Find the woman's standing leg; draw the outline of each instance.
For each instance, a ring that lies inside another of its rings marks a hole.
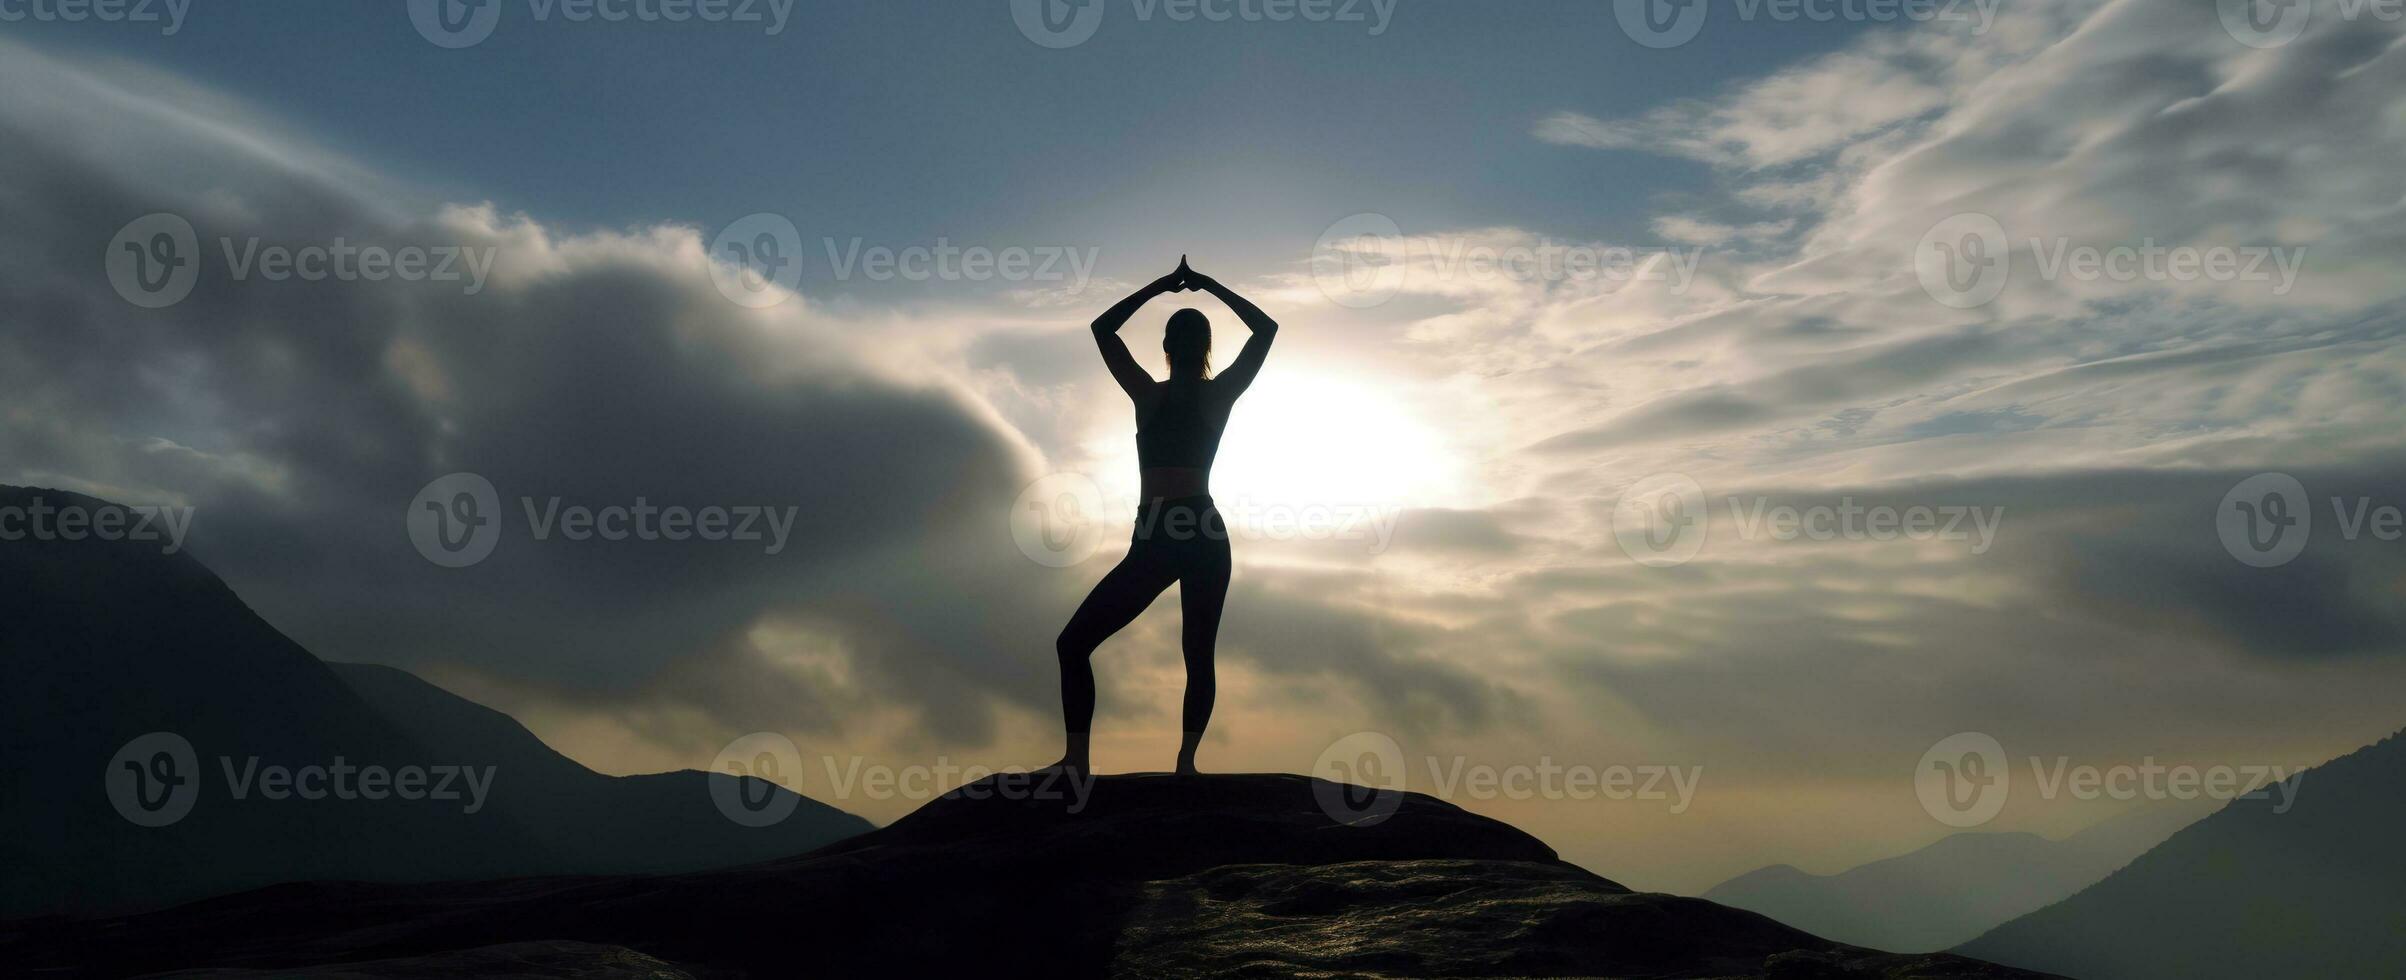
[[[1232,566],[1225,529],[1215,512],[1206,525],[1215,535],[1198,543],[1196,561],[1181,574],[1182,644],[1187,677],[1182,716],[1182,740],[1175,770],[1180,773],[1197,773],[1195,757],[1216,701],[1216,638],[1231,577]]]

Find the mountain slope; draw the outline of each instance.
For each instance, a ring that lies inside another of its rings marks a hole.
[[[671,872],[726,867],[793,855],[873,829],[869,821],[802,796],[788,817],[764,827],[745,827],[723,817],[711,801],[710,781],[735,778],[692,770],[622,777],[601,775],[556,752],[510,716],[455,695],[402,670],[379,665],[334,663],[328,665],[375,709],[440,754],[482,760],[498,768],[491,795],[495,803],[532,828],[576,828],[551,840],[560,863],[550,870],[589,874]]]
[[[253,614],[226,586],[187,554],[164,555],[157,542],[43,539],[28,535],[0,546],[0,690],[0,867],[0,915],[139,907],[298,878],[408,878],[499,874],[552,853],[542,839],[500,811],[466,813],[458,800],[269,799],[248,780],[236,800],[234,777],[268,768],[329,765],[338,757],[355,766],[428,766],[449,762],[380,717],[327,667]],[[167,826],[139,827],[119,815],[103,782],[115,754],[139,735],[171,731],[193,747],[194,771],[153,770],[149,775],[190,780],[198,794],[188,815]],[[57,491],[0,488],[0,506],[109,508],[103,501]]]
[[[1816,934],[1869,947],[1910,952],[1941,950],[1965,941],[2015,917],[2064,898],[2093,883],[2199,817],[2199,807],[2157,806],[2119,816],[2058,841],[2024,833],[1956,833],[1911,853],[1871,862],[1833,875],[1814,875],[1783,864],[1743,874],[1704,892],[1703,898],[1761,913]]]
[[[2289,812],[2275,813],[2276,798],[2234,801],[2071,898],[2012,921],[1958,948],[1969,955],[2097,980],[2137,980],[2141,978],[2344,977],[2399,976],[2406,967],[2406,840],[2398,833],[2398,814],[2406,809],[2406,739],[2396,735],[2305,773]]]
[[[283,886],[160,912],[0,938],[0,962],[72,976],[113,976],[179,968],[256,969],[284,978],[345,975],[321,964],[397,959],[437,976],[530,942],[631,951],[696,976],[1275,976],[1426,977],[1582,976],[1852,978],[2006,978],[2032,975],[1948,955],[1899,957],[1832,943],[1750,913],[1691,898],[1635,892],[1558,860],[1550,848],[1514,828],[1419,794],[1402,794],[1393,813],[1378,823],[1340,823],[1321,807],[1342,788],[1294,775],[1173,776],[1105,776],[1083,793],[1031,776],[994,777],[937,800],[892,825],[797,858],[689,875],[405,885],[319,884]]]
[[[142,909],[286,881],[336,879],[415,881],[561,872],[693,869],[793,853],[867,826],[813,803],[785,824],[745,834],[710,805],[706,779],[700,772],[612,780],[556,755],[511,720],[393,670],[324,664],[264,621],[190,554],[164,554],[160,542],[23,535],[0,550],[0,727],[0,917]],[[468,778],[449,777],[453,800],[332,792],[331,776],[313,783],[322,798],[273,797],[273,772],[339,767],[425,770],[431,791],[443,766],[490,772],[494,799],[475,806]],[[123,760],[141,764],[130,785],[156,790],[180,779],[190,812],[161,826],[139,826],[121,814],[107,783]],[[0,507],[123,510],[103,501],[63,491],[0,487]],[[167,732],[190,747],[192,759],[116,758],[134,739]]]

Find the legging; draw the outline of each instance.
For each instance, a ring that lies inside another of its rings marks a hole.
[[[1185,733],[1202,733],[1210,717],[1216,694],[1213,651],[1232,569],[1227,530],[1209,496],[1149,502],[1139,513],[1128,554],[1092,589],[1057,639],[1066,730],[1073,735],[1090,733],[1096,693],[1090,658],[1102,642],[1134,620],[1173,582],[1180,583],[1183,622],[1182,643],[1187,674],[1182,723]]]

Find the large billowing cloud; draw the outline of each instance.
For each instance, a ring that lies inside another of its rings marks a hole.
[[[0,118],[0,253],[7,257],[0,383],[9,393],[0,431],[1,480],[197,507],[193,548],[270,619],[324,656],[408,665],[571,733],[572,748],[641,748],[597,765],[702,764],[729,736],[759,729],[928,750],[992,745],[1006,720],[1041,730],[1056,711],[1052,637],[1105,560],[1054,570],[1021,554],[1009,526],[1015,499],[1051,455],[1013,422],[1058,448],[1059,378],[999,379],[977,367],[978,337],[1029,337],[1085,368],[1093,353],[1074,314],[1003,310],[991,317],[944,310],[835,315],[797,294],[766,310],[735,304],[714,285],[703,230],[684,225],[568,232],[488,205],[445,205],[313,147],[180,78],[50,58],[10,45],[3,68],[12,99]],[[1279,675],[1322,678],[1372,704],[1434,700],[1434,724],[1487,724],[1494,694],[1459,669],[1400,658],[1377,646],[1337,642],[1320,655],[1278,659]],[[453,249],[491,265],[470,280],[307,281],[233,272],[255,243],[264,248],[336,245]],[[429,481],[462,470],[487,478],[500,493],[502,537],[488,559],[458,570],[427,562],[404,532],[404,515]],[[758,541],[607,541],[533,536],[557,506],[762,507]],[[101,260],[122,226],[159,211],[189,220],[202,248],[191,294],[162,309],[141,309],[114,292]],[[1260,611],[1342,639],[1344,616],[1298,598]],[[1132,695],[1113,698],[1106,711],[1157,708]]]
[[[1694,162],[1716,175],[1715,193],[1682,196],[1653,225],[1666,239],[1707,249],[1690,284],[1477,280],[1407,262],[1393,307],[1423,354],[1478,374],[1482,431],[1516,436],[1485,461],[1492,499],[1549,499],[1542,524],[1502,526],[1544,541],[1498,573],[1459,576],[1445,618],[1479,623],[1505,673],[1562,677],[1589,745],[1644,747],[1706,762],[1742,787],[1868,785],[1850,806],[1915,815],[1897,777],[1934,738],[1965,729],[2091,759],[2173,753],[2229,758],[2330,755],[2395,728],[2401,719],[2376,696],[2404,671],[2399,551],[2349,516],[2399,503],[2406,393],[2397,209],[2405,202],[2402,27],[2318,4],[2306,35],[2282,47],[2240,44],[2208,4],[2125,0],[2015,5],[1985,34],[1954,24],[1870,31],[1842,50],[1627,119],[1602,118],[1569,105],[1538,112],[1533,138],[1562,146]],[[1780,540],[1743,526],[1750,507],[1975,507],[2002,516],[1990,548],[1948,541]],[[2261,569],[2234,559],[2215,524],[2225,494],[2257,471],[2287,471],[2307,486],[2315,537],[2296,561]],[[1642,568],[1615,546],[1610,515],[1630,486],[1675,473],[1698,481],[1710,506],[1708,543],[1677,567]],[[1955,215],[1984,215],[2004,231],[2002,288],[1968,299],[1915,264]],[[2156,264],[2127,277],[2058,262],[2065,254],[2156,247]],[[1509,230],[1467,230],[1403,249],[1414,256],[1515,241]],[[2162,264],[2183,249],[2240,262],[2223,280]]]

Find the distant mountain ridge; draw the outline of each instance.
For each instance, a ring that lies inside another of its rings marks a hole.
[[[805,800],[785,822],[754,830],[727,820],[709,800],[708,780],[732,777],[691,772],[617,778],[597,774],[550,750],[513,720],[392,668],[324,663],[267,624],[189,553],[166,554],[158,542],[23,535],[0,546],[0,781],[0,917],[142,909],[281,882],[336,879],[418,881],[564,873],[695,870],[796,853],[871,828],[866,821]],[[492,799],[472,813],[462,799],[267,799],[255,783],[235,800],[228,776],[331,766],[338,759],[350,767],[492,766]],[[198,771],[157,773],[198,783],[189,813],[160,827],[137,826],[118,813],[103,778],[121,748],[152,732],[169,732],[191,746]],[[60,490],[0,487],[0,507],[113,508],[108,502]]]
[[[1967,955],[2095,980],[2235,980],[2265,977],[2406,977],[2406,836],[2399,832],[2399,815],[2406,812],[2406,733],[2400,733],[2305,772],[2286,813],[2277,798],[2240,799],[2183,830],[2096,884],[2063,901],[2013,920],[1956,949]]]
[[[1735,877],[1702,893],[1706,899],[1765,914],[1785,923],[1844,942],[1903,952],[1935,951],[1955,946],[2015,917],[2067,897],[2093,883],[2203,815],[2201,806],[2163,805],[2123,814],[2058,841],[2026,833],[1976,832],[1954,834],[1910,853],[1871,862],[1833,875],[1814,875],[1787,865],[1772,866]]]
[[[512,717],[455,695],[396,667],[331,662],[328,666],[385,717],[440,756],[486,760],[514,778],[494,780],[494,803],[535,829],[576,828],[551,840],[561,870],[582,874],[668,873],[734,866],[796,854],[873,828],[868,821],[807,797],[798,797],[793,813],[772,826],[751,829],[723,818],[711,802],[710,782],[736,778],[725,774],[688,770],[615,777],[596,773],[553,750]],[[768,784],[754,783],[754,791],[787,793]]]

